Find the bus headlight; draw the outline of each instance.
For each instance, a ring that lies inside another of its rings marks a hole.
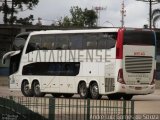
[[[15,82],[14,75],[10,77],[10,84],[14,84]]]

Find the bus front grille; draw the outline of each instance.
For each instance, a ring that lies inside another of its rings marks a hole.
[[[145,56],[126,56],[125,59],[125,68],[128,73],[150,73],[152,68],[152,65],[153,57]]]
[[[114,82],[114,78],[105,78],[105,92],[110,92],[114,91],[114,86],[115,88]]]

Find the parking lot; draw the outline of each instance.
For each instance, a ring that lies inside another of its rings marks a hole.
[[[135,102],[135,109],[134,107],[135,114],[160,114],[160,90],[158,89],[156,89],[154,94],[144,95],[134,96],[132,100],[136,101]],[[0,89],[0,96],[24,96],[20,93],[22,92],[14,91],[14,92],[9,90],[9,88],[5,86],[1,86]],[[78,99],[79,99],[79,95],[74,95],[73,98]],[[103,96],[102,99],[104,99],[108,100],[109,99],[105,96]],[[53,97],[49,94],[47,94],[46,97]]]

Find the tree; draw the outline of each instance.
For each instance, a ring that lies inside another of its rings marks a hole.
[[[34,20],[33,17],[33,15],[31,15],[25,18],[22,18],[16,19],[16,23],[24,25],[32,25],[32,21]]]
[[[152,13],[152,23],[154,28],[156,28],[156,24],[159,19],[160,21],[160,9],[154,9]]]
[[[71,21],[69,17],[67,16],[66,15],[63,19],[63,22],[61,23],[62,25],[61,26],[67,27],[71,26]]]
[[[73,7],[72,6],[70,10],[71,16],[71,22],[73,26],[79,26],[77,27],[84,26],[84,20],[85,22],[84,17],[84,15],[82,9],[77,6]]]
[[[87,8],[83,10],[77,6],[73,6],[75,7],[71,7],[70,12],[71,16],[70,18],[67,16],[66,16],[62,19],[60,20],[59,25],[59,26],[70,27],[92,27],[96,25],[96,21],[98,17],[97,16],[96,12],[93,10],[88,10]]]
[[[92,27],[96,25],[96,21],[98,17],[95,11],[93,10],[89,10],[86,8],[84,12],[85,25],[89,27]]]
[[[4,19],[3,20],[5,24],[9,24],[7,23],[13,24],[15,21],[16,23],[17,17],[13,15],[16,14],[19,12],[24,11],[28,9],[32,10],[33,8],[34,7],[38,4],[39,0],[15,0],[9,1],[5,0],[3,4],[2,3],[1,12],[3,12],[4,16]],[[26,19],[30,17],[31,16],[27,17],[26,18]],[[23,19],[25,19],[24,17]]]

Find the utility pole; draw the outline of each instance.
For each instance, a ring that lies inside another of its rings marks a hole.
[[[152,0],[149,0],[149,7],[150,5],[149,9],[150,7],[149,12],[149,28],[152,29]]]
[[[107,9],[105,8],[107,7],[95,6],[97,7],[93,7],[93,8],[96,12],[98,16],[98,19],[96,23],[98,27],[99,24],[100,26],[100,12]]]
[[[11,25],[13,25],[14,20],[13,20],[14,8],[14,0],[12,0],[11,11]]]
[[[158,4],[156,3],[160,2],[160,0],[138,0],[136,1],[141,1],[149,3],[149,28],[152,29],[152,5],[154,4]]]
[[[121,18],[122,16],[121,21],[121,27],[124,27],[124,22],[125,24],[124,19],[125,15],[126,17],[126,12],[125,7],[124,0],[122,2],[122,8],[120,12],[121,12]]]

